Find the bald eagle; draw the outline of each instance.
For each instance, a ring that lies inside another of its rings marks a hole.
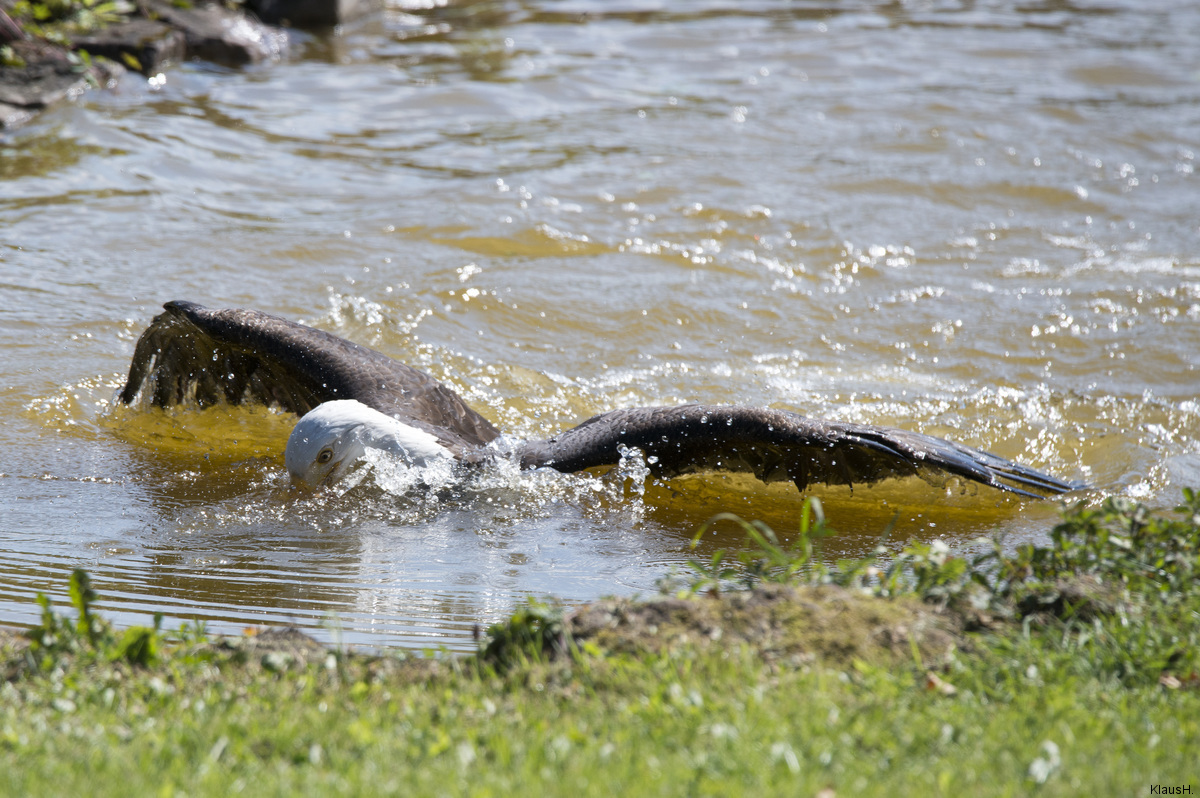
[[[119,401],[131,405],[141,396],[153,406],[167,407],[191,401],[203,407],[219,403],[261,402],[302,416],[289,437],[284,460],[294,481],[312,487],[338,481],[370,448],[393,452],[415,466],[448,459],[477,464],[501,456],[514,456],[523,469],[551,468],[565,473],[618,464],[625,453],[639,449],[652,474],[662,477],[705,471],[748,471],[764,482],[791,481],[801,491],[813,483],[849,485],[873,483],[890,477],[954,475],[1024,497],[1042,498],[1083,487],[977,449],[913,431],[817,419],[778,409],[732,405],[693,405],[618,409],[600,414],[547,439],[522,441],[507,455],[488,446],[501,432],[448,387],[427,374],[373,350],[311,327],[251,309],[210,309],[188,301],[169,301],[139,338]]]

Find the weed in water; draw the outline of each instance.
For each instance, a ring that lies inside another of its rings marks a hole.
[[[41,623],[24,633],[30,642],[29,655],[38,668],[45,670],[52,668],[60,657],[67,655],[93,659],[122,660],[134,665],[149,666],[157,659],[163,614],[155,613],[153,627],[131,626],[118,635],[110,623],[95,613],[93,607],[97,597],[88,574],[81,569],[74,569],[69,580],[68,594],[78,616],[74,624],[55,612],[49,598],[39,592],[37,601],[41,609]]]

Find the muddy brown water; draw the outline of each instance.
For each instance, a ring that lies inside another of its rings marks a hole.
[[[1200,185],[1194,172],[1200,144],[1200,6],[1170,2],[580,2],[397,5],[378,17],[325,34],[297,34],[286,62],[234,72],[192,62],[166,72],[163,85],[129,75],[113,93],[92,92],[0,141],[0,624],[32,624],[39,590],[61,601],[72,567],[91,570],[106,613],[123,623],[203,618],[217,631],[292,621],[331,642],[470,650],[472,626],[494,622],[531,594],[573,601],[644,592],[687,559],[695,527],[723,509],[794,530],[801,504],[796,491],[724,478],[691,478],[637,490],[620,476],[491,473],[476,482],[428,492],[383,469],[345,494],[303,499],[288,491],[280,456],[291,418],[243,409],[158,413],[112,407],[137,334],[166,299],[254,307],[308,322],[431,371],[509,433],[540,436],[610,407],[695,401],[763,404],[940,434],[1163,508],[1200,480]],[[1044,535],[1057,509],[960,486],[902,482],[851,491],[816,489],[840,535],[825,546],[828,559],[867,551],[894,514],[898,525],[889,545],[941,536],[956,547],[998,529],[1016,542]],[[738,539],[725,528],[705,539],[704,552]]]

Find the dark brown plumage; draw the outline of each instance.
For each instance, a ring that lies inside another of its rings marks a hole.
[[[247,401],[271,404],[301,415],[319,404],[336,399],[352,399],[433,434],[457,457],[476,461],[491,456],[482,449],[500,433],[450,389],[428,375],[377,352],[325,332],[258,311],[238,309],[211,310],[190,302],[169,302],[137,342],[128,380],[118,398],[127,405],[143,394],[155,406],[170,406],[194,399],[201,407],[224,401],[235,404]],[[523,468],[549,467],[567,472],[618,464],[623,446],[642,450],[653,474],[668,476],[707,470],[748,472],[765,481],[791,481],[801,490],[814,483],[856,485],[895,477],[951,474],[1024,496],[1056,495],[1080,487],[983,451],[938,438],[904,430],[808,418],[792,412],[768,408],[696,405],[623,409],[601,414],[548,440],[525,441],[515,451]]]
[[[167,407],[191,400],[204,407],[223,401],[234,404],[248,401],[271,405],[302,415],[323,402],[338,399],[353,399],[433,434],[458,457],[468,449],[480,447],[500,435],[491,423],[467,406],[456,393],[430,376],[375,351],[320,330],[265,313],[246,309],[209,309],[192,302],[176,301],[164,304],[165,312],[156,316],[137,342],[127,382],[119,396],[121,402],[131,404],[139,393],[145,392],[154,406]]]
[[[691,405],[676,407],[647,407],[616,410],[595,417],[547,441],[527,441],[521,450],[523,467],[547,465],[566,472],[619,462],[618,446],[641,449],[653,473],[664,477],[704,471],[750,472],[764,482],[791,481],[802,491],[810,484],[850,485],[874,483],[890,477],[920,476],[928,478],[944,472],[1025,496],[1062,493],[1080,487],[988,453],[936,437],[899,429],[808,418],[789,411],[760,407]]]

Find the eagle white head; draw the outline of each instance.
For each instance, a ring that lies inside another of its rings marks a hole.
[[[294,481],[311,488],[334,483],[344,477],[355,463],[365,455],[368,448],[379,449],[402,457],[409,465],[424,466],[436,459],[452,459],[453,455],[434,435],[401,422],[355,400],[336,400],[321,404],[304,415],[290,434],[285,453],[285,464]]]

